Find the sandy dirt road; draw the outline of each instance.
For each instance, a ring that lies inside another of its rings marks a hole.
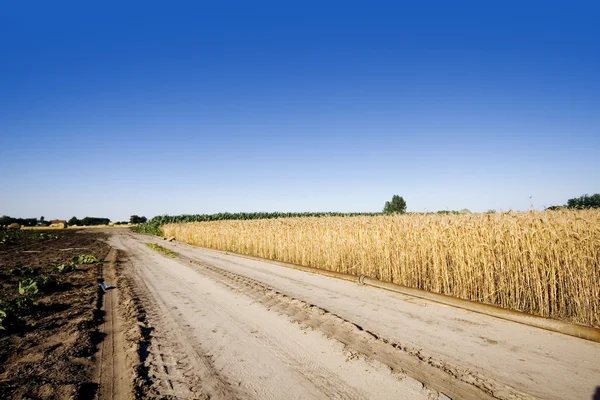
[[[177,243],[168,243],[149,236],[134,234],[125,230],[113,230],[109,242],[123,257],[120,269],[139,303],[143,304],[150,332],[142,368],[146,373],[145,397],[200,398],[299,399],[318,398],[377,399],[498,398],[591,399],[600,386],[600,344],[505,321],[423,300],[220,252]],[[178,257],[170,257],[147,248],[146,242],[158,243],[177,252]]]

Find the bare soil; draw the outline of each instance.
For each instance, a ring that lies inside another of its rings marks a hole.
[[[23,270],[28,267],[33,270],[33,276],[50,275],[58,279],[59,285],[49,293],[35,295],[36,305],[29,311],[21,312],[22,324],[5,331],[0,331],[0,399],[43,399],[92,398],[98,387],[94,369],[95,362],[94,357],[98,344],[103,338],[97,327],[103,315],[99,314],[98,269],[102,264],[79,264],[74,271],[61,273],[53,269],[56,265],[69,263],[74,256],[90,254],[101,260],[108,254],[110,247],[105,243],[106,234],[94,231],[58,230],[36,231],[21,231],[10,240],[0,245],[0,300],[10,300],[20,296],[18,291],[19,281],[25,278]]]

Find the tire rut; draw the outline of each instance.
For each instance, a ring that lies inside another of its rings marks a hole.
[[[429,388],[452,398],[473,399],[490,399],[495,398],[507,400],[524,399],[533,398],[512,388],[500,385],[471,371],[465,371],[453,365],[436,360],[424,354],[419,350],[412,349],[384,338],[318,306],[287,295],[257,280],[225,270],[209,263],[178,254],[182,263],[189,266],[193,265],[197,271],[215,280],[236,292],[249,296],[269,310],[288,316],[292,321],[304,327],[320,331],[328,337],[343,343],[349,350],[349,357],[354,357],[353,352],[358,352],[370,359],[376,360],[388,366],[398,373],[407,375],[419,381]]]
[[[162,304],[149,295],[157,290],[140,276],[140,269],[144,265],[134,257],[129,257],[125,263],[129,265],[122,269],[128,271],[123,275],[133,301],[137,306],[138,316],[143,313],[145,335],[145,339],[139,350],[141,363],[137,369],[136,398],[141,399],[237,399],[234,389],[216,372],[209,358],[192,345],[193,342],[187,333],[184,325]],[[132,249],[120,240],[119,242],[129,253]]]
[[[196,313],[201,314],[209,309],[218,310],[220,316],[234,324],[243,325],[245,331],[256,332],[256,337],[270,349],[281,360],[288,366],[295,370],[306,379],[328,398],[343,399],[355,399],[364,398],[364,395],[337,378],[334,372],[317,364],[309,371],[304,367],[311,362],[308,357],[298,357],[298,354],[302,354],[301,345],[291,341],[283,335],[274,334],[263,329],[261,321],[241,320],[236,310],[221,303],[215,299],[205,299],[202,304],[186,294],[195,290],[182,281],[179,291],[173,293],[182,303],[189,302]],[[184,321],[178,321],[178,310],[167,310],[164,306],[160,312],[161,316],[167,313],[176,316],[172,319],[177,323],[173,324],[168,321],[163,321],[168,325],[177,327],[185,330],[187,325]],[[259,398],[270,397],[260,385],[253,384],[251,389],[258,394]],[[190,337],[184,343],[196,343],[201,346],[202,338],[194,339]],[[167,279],[167,274],[161,271],[154,271],[160,278]],[[257,397],[246,394],[240,397],[247,398]],[[150,287],[155,292],[155,288]],[[284,342],[280,339],[284,337]]]

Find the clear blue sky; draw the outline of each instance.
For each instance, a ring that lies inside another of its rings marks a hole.
[[[141,2],[137,4],[74,2],[8,2],[0,9],[0,214],[54,218],[105,216],[117,221],[134,215],[255,211],[378,211],[393,194],[403,195],[412,211],[468,208],[474,211],[543,208],[582,194],[600,192],[600,8],[592,2],[410,2],[261,2]]]

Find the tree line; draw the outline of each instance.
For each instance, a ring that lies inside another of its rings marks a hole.
[[[109,218],[95,217],[86,217],[82,219],[79,219],[74,216],[66,222],[70,226],[90,226],[103,225],[107,225],[111,222]]]
[[[563,208],[572,209],[581,209],[600,208],[600,194],[590,195],[586,194],[581,196],[573,198],[567,200],[567,204],[562,206],[551,206],[546,209],[552,210],[563,209]]]
[[[44,216],[37,218],[19,218],[3,215],[0,219],[0,227],[5,227],[14,223],[27,227],[44,226],[50,226],[50,221],[46,220]],[[110,218],[100,217],[91,217],[87,216],[81,219],[74,216],[66,222],[68,226],[86,226],[107,225],[111,223]],[[129,221],[123,221],[115,222],[114,225],[137,224],[146,223],[148,219],[144,216],[132,215]]]
[[[0,226],[7,226],[14,223],[24,226],[30,227],[40,225],[45,226],[49,225],[49,222],[45,221],[43,217],[39,218],[16,218],[4,215],[0,219]]]
[[[381,213],[375,212],[368,212],[364,213],[358,212],[349,213],[333,212],[302,212],[298,213],[288,212],[223,213],[213,214],[194,214],[171,216],[167,215],[157,216],[149,220],[144,216],[132,215],[129,221],[115,222],[116,225],[131,223],[135,225],[142,224],[141,230],[156,231],[163,225],[168,223],[213,221],[224,220],[262,219],[279,218],[302,217],[339,216],[358,216],[388,214],[406,214],[407,204],[404,198],[398,195],[393,195],[391,201],[386,201]],[[548,211],[565,208],[572,209],[600,208],[600,194],[586,195],[568,199],[567,205],[547,207]],[[43,216],[39,218],[16,218],[3,215],[0,219],[0,226],[7,226],[13,223],[17,223],[22,226],[46,226],[50,224]],[[66,223],[71,226],[107,225],[111,222],[109,218],[89,217],[79,219],[74,216]],[[438,211],[439,214],[456,214],[470,212],[466,209],[459,211]],[[489,209],[488,213],[495,212]]]

